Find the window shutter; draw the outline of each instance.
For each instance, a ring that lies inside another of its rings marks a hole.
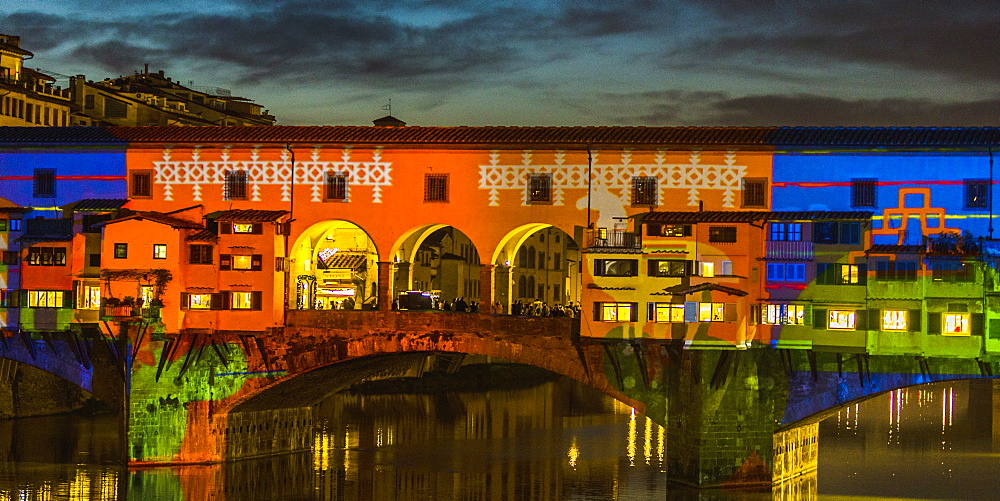
[[[220,254],[219,266],[219,270],[222,271],[231,270],[231,264],[232,260],[230,254]]]
[[[629,262],[629,276],[638,276],[638,260],[635,259],[627,261]]]
[[[927,315],[928,319],[927,332],[929,334],[941,334],[941,313],[937,312],[928,312]]]
[[[182,292],[180,295],[180,309],[185,310],[189,309],[190,299],[190,294],[186,292]]]
[[[692,276],[694,275],[695,265],[695,261],[690,260],[686,260],[688,261],[685,261],[685,276]]]
[[[827,325],[827,310],[825,309],[813,308],[813,327],[816,329],[826,329]]]
[[[984,327],[985,321],[983,313],[972,313],[971,316],[970,334],[973,335],[980,336],[984,335]]]
[[[750,305],[750,314],[749,325],[757,325],[761,316],[761,307],[758,305]]]
[[[658,276],[658,260],[647,260],[647,275],[651,277]]]
[[[724,314],[723,318],[725,322],[736,322],[738,319],[738,311],[736,303],[724,303]]]
[[[252,226],[251,234],[263,234],[263,227],[262,223],[253,223]]]
[[[909,310],[908,323],[909,331],[914,332],[921,332],[921,316],[922,310],[915,309],[913,310]]]
[[[252,291],[251,294],[251,310],[255,310],[258,311],[262,310],[262,291]]]
[[[654,321],[655,317],[656,303],[651,302],[647,302],[647,316],[646,321]]]
[[[638,307],[639,303],[635,302],[631,302],[633,303],[629,303],[631,307],[630,308],[630,322],[634,322],[638,321]]]
[[[646,236],[662,236],[662,225],[658,224],[646,224]]]
[[[859,280],[858,283],[860,285],[866,285],[867,281],[867,264],[859,264],[858,267]]]
[[[598,302],[594,302],[593,304],[593,308],[594,320],[597,321],[601,321],[601,307],[602,303]]]
[[[831,263],[817,263],[817,284],[828,284],[832,283],[832,279],[834,267]]]
[[[230,293],[228,292],[219,292],[217,293],[211,293],[211,306],[210,310],[223,310],[228,309],[228,300]]]
[[[231,234],[232,232],[232,223],[230,222],[219,222],[219,233],[222,234]]]
[[[867,315],[867,310],[862,309],[855,311],[856,318],[855,327],[856,330],[868,330],[867,323],[868,316]]]
[[[251,257],[251,271],[262,271],[262,254],[253,254]]]
[[[692,236],[692,226],[690,225],[683,225],[683,235],[686,236]]]
[[[733,261],[724,260],[721,267],[722,271],[722,275],[729,276],[733,275]]]
[[[598,259],[594,261],[594,276],[604,276],[605,264],[605,259]]]
[[[69,291],[64,291],[63,296],[63,301],[62,308],[73,309],[75,301],[74,298],[74,290],[67,290]]]
[[[72,289],[78,293],[74,295],[76,296],[75,309],[81,309],[85,306],[82,303],[84,296],[83,294],[79,293],[83,286],[82,282],[78,280],[74,280]]]
[[[698,313],[699,303],[689,301],[684,303],[684,318],[686,323],[693,323],[698,322]]]

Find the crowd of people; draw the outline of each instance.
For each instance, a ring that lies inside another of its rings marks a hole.
[[[511,304],[509,313],[501,301],[496,301],[492,306],[492,311],[487,313],[498,314],[507,314],[515,316],[558,317],[578,318],[580,312],[579,303],[571,302],[564,305],[557,304],[551,306],[542,301],[524,302],[517,300]],[[462,297],[458,297],[449,301],[435,298],[430,309],[435,309],[441,311],[465,313],[480,313],[481,309],[478,301],[467,301]],[[393,311],[400,310],[399,300],[394,300],[392,306]],[[426,308],[402,308],[406,309],[428,309]]]

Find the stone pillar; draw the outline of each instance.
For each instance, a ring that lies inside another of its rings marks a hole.
[[[480,268],[479,288],[480,292],[479,301],[479,312],[490,314],[488,313],[498,314],[499,312],[494,311],[493,305],[494,265],[481,263]]]
[[[391,280],[393,263],[386,261],[377,261],[378,271],[378,283],[377,287],[378,293],[378,311],[390,311],[392,304],[392,295],[393,289]]]
[[[512,271],[513,267],[508,265],[495,265],[493,271],[493,278],[494,296],[493,301],[499,301],[503,306],[503,313],[510,314],[512,278]]]
[[[681,364],[672,366],[667,372],[669,409],[667,414],[668,476],[669,481],[700,487],[740,487],[771,486],[774,463],[775,433],[783,415],[788,385],[774,350],[722,351],[685,351]],[[783,444],[794,437],[788,435],[783,438]]]
[[[412,273],[413,267],[412,263],[406,262],[398,262],[393,264],[393,277],[392,281],[393,289],[393,296],[395,297],[396,293],[401,291],[412,290],[413,280]]]

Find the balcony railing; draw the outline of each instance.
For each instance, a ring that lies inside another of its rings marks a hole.
[[[104,302],[101,306],[101,319],[111,321],[138,320],[146,320],[151,321],[160,319],[160,314],[161,306],[119,304],[112,304]]]
[[[812,241],[767,241],[766,246],[766,259],[808,260],[814,259],[814,246]]]
[[[629,230],[615,229],[596,229],[594,230],[587,230],[586,239],[586,247],[595,248],[641,249],[641,240],[637,234]]]

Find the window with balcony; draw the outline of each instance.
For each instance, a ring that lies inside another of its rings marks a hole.
[[[767,325],[805,325],[805,305],[791,304],[764,304],[761,310],[761,323]]]
[[[527,200],[529,204],[548,204],[552,202],[551,178],[551,174],[530,174],[528,179],[527,196]]]
[[[660,323],[685,323],[685,305],[682,303],[648,303],[647,318],[648,321]]]
[[[634,322],[638,320],[638,303],[626,302],[595,302],[595,321],[608,322]]]
[[[658,182],[656,176],[634,176],[632,179],[632,206],[637,207],[655,207],[658,203]]]

